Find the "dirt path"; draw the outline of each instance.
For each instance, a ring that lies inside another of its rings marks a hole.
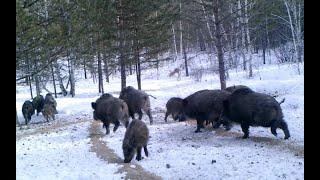
[[[96,121],[92,121],[89,130],[90,143],[92,144],[91,149],[91,151],[96,153],[98,157],[108,162],[109,163],[115,163],[123,166],[119,169],[117,173],[119,173],[126,172],[126,176],[125,179],[136,180],[158,180],[162,179],[162,178],[146,171],[139,165],[134,163],[123,163],[123,159],[117,156],[114,152],[114,151],[109,148],[105,142],[100,139],[106,135],[104,133],[100,131],[101,123],[100,123]],[[129,166],[134,165],[136,166],[133,168]]]

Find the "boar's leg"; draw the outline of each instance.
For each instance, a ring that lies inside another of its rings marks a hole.
[[[277,136],[277,131],[276,133],[277,126],[275,122],[274,121],[271,125],[271,133],[275,136]]]
[[[186,119],[186,118],[184,114],[179,114],[181,115],[178,115],[179,122],[187,120]]]
[[[222,123],[219,121],[217,121],[213,122],[212,120],[212,127],[215,129],[219,128]]]
[[[114,131],[115,133],[118,128],[120,124],[121,123],[117,120],[114,124],[115,125],[113,129],[113,133]]]
[[[219,128],[221,123],[217,121],[219,120],[218,116],[219,117],[217,113],[213,112],[211,113],[210,114],[207,120],[206,121],[206,125],[212,123],[212,126],[214,129]]]
[[[200,128],[205,128],[203,124],[205,122],[201,120],[200,124],[199,122]]]
[[[31,114],[28,118],[28,124],[31,120]]]
[[[154,124],[153,123],[153,119],[151,113],[151,109],[148,109],[146,112],[146,113],[148,116],[150,121],[150,125]]]
[[[25,123],[27,126],[27,117],[25,117]]]
[[[109,134],[110,132],[109,127],[110,123],[108,122],[103,122],[104,126],[106,129],[106,134]]]
[[[226,131],[229,131],[231,128],[232,127],[230,122],[228,121],[224,121],[226,120],[222,121],[222,125],[223,124]]]
[[[215,126],[218,126],[219,127],[222,123],[226,131],[229,131],[230,130],[232,126],[230,120],[225,116],[223,116],[222,112],[219,116],[219,117],[216,118],[215,122]],[[215,128],[214,126],[213,128]]]
[[[283,139],[287,139],[291,136],[290,135],[287,124],[285,121],[281,120],[275,120],[271,125],[271,129],[272,135],[273,133],[276,137],[277,136],[276,129],[278,128],[282,129],[285,135],[285,138]]]
[[[164,118],[165,122],[167,122],[167,118],[169,114],[168,110],[165,114],[165,120]]]
[[[245,139],[249,137],[249,125],[246,123],[241,123],[241,127],[244,134],[245,135],[241,138]]]
[[[290,137],[290,133],[289,132],[287,123],[285,121],[281,121],[280,123],[280,127],[283,131],[285,135],[285,138],[283,139],[288,139]]]
[[[201,130],[199,129],[203,128],[203,121],[201,120],[197,120],[197,128],[195,132],[196,133],[201,132]]]
[[[140,161],[141,159],[141,153],[142,147],[137,147],[137,153],[136,160]]]
[[[142,118],[143,112],[142,114],[141,108],[138,112],[139,117],[138,117],[140,121]]]
[[[130,109],[129,111],[129,115],[132,119],[136,118],[134,116],[134,111],[133,113]]]
[[[147,146],[148,145],[144,146],[144,150],[146,157],[148,157],[148,153]]]

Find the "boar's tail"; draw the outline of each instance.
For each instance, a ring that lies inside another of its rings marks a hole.
[[[149,94],[148,95],[148,96],[153,97],[154,99],[158,99],[157,98]]]
[[[285,102],[285,98],[282,98],[284,99],[280,101],[279,104],[280,105]]]

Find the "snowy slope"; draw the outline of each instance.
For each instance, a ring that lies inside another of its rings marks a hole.
[[[139,164],[147,170],[167,179],[304,179],[304,75],[298,75],[295,67],[289,64],[277,65],[261,65],[260,60],[255,60],[254,77],[249,79],[246,72],[239,70],[229,70],[230,77],[227,81],[227,86],[241,84],[249,86],[255,91],[278,95],[277,100],[287,99],[281,106],[292,137],[288,140],[283,140],[284,133],[278,128],[278,138],[271,135],[270,128],[250,127],[250,138],[245,140],[239,138],[243,135],[239,125],[234,125],[232,129],[227,132],[222,129],[214,130],[209,126],[201,133],[194,133],[197,123],[193,120],[185,122],[174,122],[169,115],[168,123],[164,123],[165,103],[172,97],[185,97],[196,91],[204,89],[218,89],[220,86],[217,74],[207,73],[203,74],[201,81],[195,81],[194,77],[185,77],[182,70],[182,79],[177,81],[177,77],[168,77],[169,72],[183,64],[182,60],[161,63],[162,68],[142,71],[142,89],[158,99],[150,98],[154,120],[154,124],[150,126],[147,116],[143,115],[143,120],[148,125],[150,133],[150,141],[148,147],[150,156],[138,162],[133,159],[133,163]],[[64,172],[55,171],[55,163],[61,159],[67,159],[70,164],[84,162],[88,163],[82,168],[87,169],[82,173],[87,175],[85,179],[91,179],[95,177],[108,178],[108,174],[116,172],[117,165],[112,164],[102,165],[100,160],[92,156],[87,147],[88,123],[76,123],[78,119],[83,117],[92,118],[92,109],[90,103],[98,97],[97,89],[98,85],[93,83],[91,79],[85,80],[79,73],[76,85],[76,94],[75,98],[67,97],[57,97],[57,109],[59,113],[56,121],[51,122],[50,126],[64,122],[75,122],[74,126],[60,130],[56,143],[63,141],[63,147],[54,149],[46,143],[52,139],[42,134],[31,135],[27,138],[17,139],[17,177],[47,177],[82,179],[75,173],[83,171],[73,169],[66,165]],[[125,131],[123,125],[115,132],[102,138],[119,157],[123,158],[121,146]],[[17,86],[16,103],[20,122],[24,121],[21,112],[21,108],[24,101],[30,98],[28,87]],[[207,62],[208,57],[200,55],[190,61],[190,73],[200,67],[207,68],[216,66]],[[118,97],[120,88],[120,78],[115,76],[110,79],[110,84],[104,83],[105,91]],[[29,128],[17,131],[18,135],[28,132],[33,132],[35,127],[39,127],[44,120],[43,115],[33,116]],[[30,141],[26,139],[31,139],[29,149],[34,149],[29,159],[21,157],[26,152],[24,144]],[[126,84],[137,88],[135,75],[128,75]],[[78,138],[81,148],[73,148],[72,138]],[[100,174],[97,166],[110,169],[110,173]],[[83,155],[78,162],[77,156],[67,156],[66,154],[77,154],[80,150]],[[33,161],[40,157],[47,157],[47,161]],[[31,161],[39,168],[29,168]],[[47,154],[40,149],[49,148]],[[71,127],[76,127],[77,131],[73,132]],[[56,157],[50,156],[56,153],[60,155]],[[95,171],[96,175],[90,174],[90,171]],[[101,133],[106,131],[100,126]],[[43,172],[39,169],[48,168]],[[114,180],[121,176],[115,175]],[[66,175],[68,171],[74,172]],[[53,89],[49,85],[47,89]]]

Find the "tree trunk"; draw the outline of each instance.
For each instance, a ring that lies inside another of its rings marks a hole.
[[[140,64],[140,60],[139,57],[136,61],[136,71],[137,79],[138,89],[141,90],[141,71]]]
[[[104,68],[106,78],[106,82],[110,83],[109,82],[109,73],[108,64],[108,60],[106,56],[106,54],[103,54]]]
[[[185,69],[187,78],[189,76],[188,69],[187,55],[186,48],[186,41],[183,46],[183,55],[185,63]]]
[[[133,74],[132,71],[132,62],[130,60],[129,67],[129,74],[132,75]]]
[[[41,94],[40,81],[39,83],[40,79],[39,81],[39,75],[37,74],[35,75],[34,76],[35,83],[36,89],[36,94],[37,96]],[[38,64],[38,60],[35,60],[34,65],[35,63],[35,69],[37,72]]]
[[[140,63],[140,59],[139,55],[140,57],[139,51],[140,53],[139,47],[139,43],[137,35],[138,31],[137,33],[137,28],[135,28],[135,34],[136,36],[134,40],[134,57],[136,64],[136,73],[137,79],[138,89],[141,90],[141,72]]]
[[[185,62],[185,68],[187,78],[189,75],[188,71],[188,67],[187,56],[186,49],[187,48],[183,47],[184,58]]]
[[[245,21],[246,29],[247,45],[247,52],[249,55],[249,76],[250,78],[253,77],[252,66],[252,57],[251,53],[252,45],[250,37],[249,26],[248,9],[248,0],[245,0]]]
[[[55,98],[57,98],[57,96],[56,87],[54,73],[53,64],[51,61],[51,70],[53,82],[54,90]]]
[[[40,87],[39,79],[38,75],[35,75],[35,80],[36,90],[36,94],[37,96],[40,95],[40,90],[41,92]]]
[[[32,85],[31,82],[30,77],[28,77],[29,81],[29,86],[31,95],[31,99],[33,99]]]
[[[287,0],[284,0],[284,1],[287,11],[289,19],[289,23],[291,31],[294,48],[295,56],[295,61],[297,61],[298,57],[298,53],[296,40],[294,32],[293,21],[291,15],[289,6]]]
[[[174,25],[172,22],[172,28],[173,38],[173,42],[175,55],[174,62],[177,58],[178,54],[177,49],[176,37]]]
[[[262,47],[263,57],[263,64],[266,64],[265,49],[265,43],[263,43],[263,49]]]
[[[125,42],[124,35],[124,26],[123,22],[124,16],[122,6],[122,2],[123,1],[119,0],[119,8],[120,12],[119,21],[119,41],[120,57],[119,55],[120,61],[119,59],[120,64],[121,82],[121,90],[123,90],[126,86],[126,76],[125,65],[124,48],[124,40]]]
[[[59,86],[63,96],[66,96],[67,94],[67,92],[63,84],[63,80],[62,76],[60,72],[60,67],[58,63],[56,61],[55,64],[55,68],[59,84]]]
[[[215,37],[216,41],[215,46],[216,46],[218,59],[219,67],[220,82],[221,88],[222,90],[226,89],[226,83],[225,72],[224,61],[224,57],[222,43],[222,39],[223,35],[221,33],[221,27],[222,25],[220,21],[219,7],[222,6],[222,1],[220,0],[214,0],[213,6],[214,4],[213,11],[215,22],[214,21],[215,27]]]
[[[206,4],[202,1],[204,0],[201,0],[201,4],[202,10],[204,14],[205,19],[207,28],[209,33],[210,40],[212,40],[213,42],[214,39],[212,31],[210,27],[209,21],[207,13],[203,4]],[[212,49],[211,47],[210,49]]]
[[[73,98],[75,95],[75,76],[74,72],[75,60],[74,52],[72,47],[68,47],[67,52],[67,56],[69,65],[70,75],[70,93]],[[65,23],[66,21],[67,29],[68,41],[70,41],[71,34],[72,30],[72,25],[70,15],[68,11],[65,11],[63,8],[62,12],[63,11],[65,15],[64,17]],[[67,4],[69,4],[69,1],[67,1]]]
[[[200,51],[205,51],[206,49],[206,47],[203,36],[201,29],[201,27],[198,32],[199,40]]]
[[[120,65],[121,81],[121,89],[123,90],[126,86],[126,71],[125,62],[124,53],[122,52],[120,56]],[[122,47],[121,44],[120,47]]]
[[[98,51],[98,79],[99,93],[105,94],[104,93],[103,82],[102,70],[101,55],[99,48]]]
[[[243,70],[246,71],[247,69],[247,65],[246,56],[244,50],[245,52],[246,42],[246,38],[244,22],[244,13],[242,11],[241,2],[242,1],[238,0],[238,9],[239,15],[238,13],[239,18],[237,19],[239,19],[238,23],[241,29],[241,48],[242,60]]]
[[[157,54],[156,58],[157,56],[156,61],[157,75],[157,80],[159,80],[159,54]]]
[[[70,61],[70,93],[73,98],[75,95],[75,84],[74,69],[74,64],[73,53],[72,53],[68,55],[68,57]]]
[[[179,5],[180,9],[179,8],[180,12],[180,22],[179,20],[180,28],[180,54],[182,57],[183,49],[183,44],[182,43],[183,39],[181,38],[183,38],[182,33],[183,29],[182,31],[182,18],[181,20],[182,14],[182,5],[181,0],[180,1]]]
[[[86,67],[86,63],[85,58],[83,62],[84,64],[84,74],[86,80],[87,78]]]

